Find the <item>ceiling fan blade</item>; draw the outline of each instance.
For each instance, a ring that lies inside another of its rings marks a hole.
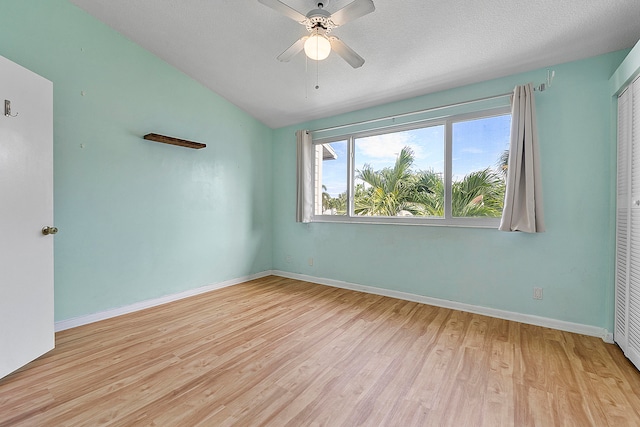
[[[261,3],[298,22],[303,22],[307,17],[294,9],[278,0],[257,0]]]
[[[372,12],[375,10],[375,6],[372,0],[355,0],[331,15],[331,21],[337,26],[341,26],[348,22],[356,19]]]
[[[354,68],[359,68],[364,64],[365,60],[352,49],[339,39],[332,35],[329,39],[332,49],[348,63]]]
[[[304,36],[298,40],[277,57],[278,60],[282,62],[290,62],[291,58],[303,50],[305,41],[308,39],[308,36]]]

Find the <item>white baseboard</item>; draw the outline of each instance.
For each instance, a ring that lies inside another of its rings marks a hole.
[[[604,337],[602,338],[606,343],[613,344],[615,343],[613,333],[605,329],[606,332]]]
[[[158,298],[142,301],[129,305],[115,308],[100,312],[55,322],[55,330],[56,332],[88,324],[141,310],[186,298],[218,289],[227,287],[274,274],[271,270],[247,276],[241,277],[210,285],[197,288],[174,294],[166,295]]]
[[[100,312],[55,322],[55,332],[80,326],[134,312],[186,298],[214,290],[231,286],[255,279],[273,275],[300,280],[323,285],[352,290],[447,308],[503,319],[601,338],[608,343],[613,343],[613,335],[608,329],[549,318],[496,309],[397,291],[345,282],[331,279],[321,278],[277,270],[269,270],[251,275],[237,278],[226,281],[152,299],[138,302],[133,304]]]
[[[270,274],[339,288],[352,290],[410,301],[477,314],[539,326],[601,338],[608,343],[613,343],[613,334],[604,328],[570,322],[538,316],[519,313],[463,303],[413,294],[335,280],[287,272],[274,269]]]

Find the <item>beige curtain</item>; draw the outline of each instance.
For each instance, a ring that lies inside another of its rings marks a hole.
[[[312,165],[312,138],[309,130],[296,130],[297,150],[297,189],[296,212],[296,222],[308,223],[311,222],[313,211],[313,198]]]
[[[533,86],[530,84],[515,87],[512,99],[512,117],[510,149],[508,163],[504,209],[499,229],[503,231],[520,231],[532,233],[545,231],[543,213],[542,193],[540,171],[540,161]]]

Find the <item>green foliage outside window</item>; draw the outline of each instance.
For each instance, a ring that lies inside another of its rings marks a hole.
[[[356,171],[356,179],[362,181],[355,186],[354,203],[354,214],[364,216],[405,216],[444,217],[444,183],[442,175],[429,170],[425,171],[413,170],[414,154],[410,147],[404,147],[397,157],[394,166],[376,170],[366,163],[362,169]],[[505,186],[505,175],[507,164],[508,152],[504,152],[497,161],[497,170],[489,168],[469,173],[460,180],[452,181],[452,217],[490,217],[499,218],[502,214]],[[323,211],[332,210],[341,216],[347,213],[347,194],[343,193],[333,198],[324,190],[322,197]]]

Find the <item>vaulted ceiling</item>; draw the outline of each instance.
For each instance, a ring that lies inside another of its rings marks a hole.
[[[69,0],[87,12],[182,71],[272,128],[276,128],[345,112],[597,55],[633,46],[640,37],[640,0],[374,0],[376,11],[332,30],[335,34],[365,59],[363,67],[354,69],[334,53],[321,62],[306,60],[304,53],[297,54],[290,62],[279,62],[275,58],[307,32],[303,26],[255,0]],[[288,5],[304,14],[316,8],[317,0],[282,0]],[[324,0],[325,10],[332,13],[349,4],[351,0]]]

